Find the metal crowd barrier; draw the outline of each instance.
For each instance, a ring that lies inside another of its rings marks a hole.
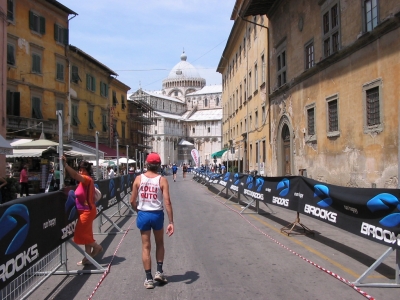
[[[26,299],[52,275],[70,275],[87,274],[104,273],[107,269],[101,265],[91,257],[79,246],[70,239],[46,255],[31,267],[16,278],[0,291],[0,300],[21,300]],[[104,235],[124,233],[111,218],[116,217],[130,217],[136,215],[129,203],[130,194],[128,193],[123,200],[119,202],[105,211],[101,212],[97,218],[98,226],[98,232],[94,232],[95,235],[103,234]],[[69,270],[67,265],[68,255],[66,248],[66,243],[68,243],[90,261],[95,268],[90,270],[81,269],[77,270]],[[102,228],[106,223],[110,223],[110,228],[115,228],[118,232],[112,232],[108,230],[102,232]]]

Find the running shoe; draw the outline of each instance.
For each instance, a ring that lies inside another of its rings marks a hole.
[[[148,280],[147,278],[144,283],[144,287],[147,289],[153,289],[154,287],[154,283],[152,279]]]
[[[164,273],[162,273],[158,271],[155,274],[154,280],[161,283],[166,283],[168,282],[166,276],[165,277]]]

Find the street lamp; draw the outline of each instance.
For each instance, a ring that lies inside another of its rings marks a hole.
[[[119,176],[119,140],[117,137],[116,142],[117,158],[117,176]]]
[[[127,161],[126,166],[125,174],[128,174],[128,169],[129,155],[129,151],[128,153],[129,149],[129,145],[126,145],[126,157]]]

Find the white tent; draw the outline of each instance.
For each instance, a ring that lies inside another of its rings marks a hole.
[[[183,145],[192,146],[195,144],[188,142],[190,141],[187,141],[183,139],[179,142],[178,146],[179,145]]]
[[[91,160],[88,162],[93,164],[93,166],[97,166],[96,160]],[[104,162],[106,160],[102,159],[99,159],[99,165],[101,166]]]
[[[123,158],[119,158],[119,164],[126,164],[127,162],[127,158],[125,157],[121,157]],[[135,163],[136,161],[132,159],[129,159],[128,162],[128,164]],[[117,164],[117,160],[115,159],[111,161],[115,162],[115,164]]]

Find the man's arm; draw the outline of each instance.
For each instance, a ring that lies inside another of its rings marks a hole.
[[[165,177],[161,177],[160,184],[163,194],[165,208],[168,216],[169,222],[169,226],[168,224],[166,232],[170,237],[174,232],[174,225],[173,212],[172,205],[169,192],[169,187],[167,179]]]
[[[135,212],[136,211],[137,213],[137,202],[136,202],[138,194],[138,190],[140,186],[140,176],[137,176],[135,179],[134,184],[133,182],[132,188],[130,200],[131,205]]]

